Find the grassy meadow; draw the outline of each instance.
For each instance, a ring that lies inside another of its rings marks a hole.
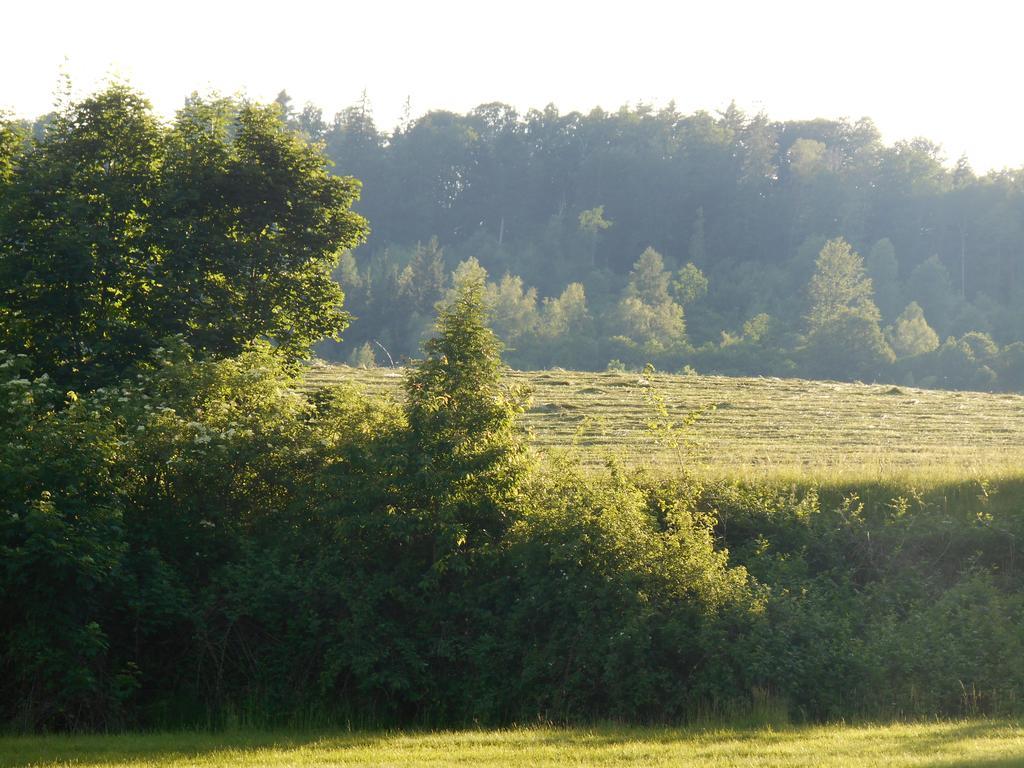
[[[684,465],[711,477],[822,483],[890,482],[924,484],[1001,479],[1018,474],[1024,465],[1024,395],[917,389],[899,386],[788,379],[553,370],[511,373],[512,380],[529,388],[532,402],[522,420],[538,449],[555,451],[576,450],[583,463],[597,465],[616,457],[628,465],[670,470]],[[319,364],[308,369],[305,381],[311,387],[350,381],[375,394],[398,393],[402,372],[387,368],[361,369]],[[693,426],[683,431],[684,445],[677,448],[665,444],[648,426],[660,418],[651,395],[655,393],[662,399],[671,421],[682,422],[691,412],[701,412]]]
[[[1024,730],[1017,721],[979,720],[869,726],[833,726],[732,729],[623,728],[614,726],[576,729],[535,728],[414,733],[365,733],[313,734],[243,732],[222,734],[176,733],[112,736],[15,737],[0,739],[0,766],[78,766],[82,768],[218,766],[563,766],[568,765],[613,766],[629,765],[695,767],[788,766],[863,768],[870,766],[947,768],[974,766],[985,768],[1024,765]]]

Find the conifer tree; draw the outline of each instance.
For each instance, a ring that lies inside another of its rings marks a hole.
[[[808,370],[815,375],[832,378],[878,378],[895,357],[881,330],[879,311],[873,300],[872,280],[866,275],[862,259],[845,240],[838,238],[827,242],[820,252],[808,290],[811,304],[807,317],[808,335],[805,351]]]
[[[424,344],[425,358],[413,365],[405,383],[415,500],[438,527],[444,550],[477,546],[496,540],[506,529],[526,464],[526,450],[516,427],[516,416],[524,409],[525,393],[504,383],[500,341],[486,324],[483,275],[471,272],[454,286],[452,298],[440,308],[436,335]]]
[[[837,238],[827,242],[820,252],[816,264],[816,271],[811,279],[809,287],[810,309],[807,316],[808,330],[813,334],[844,312],[851,312],[876,321],[881,317],[873,299],[873,284],[871,278],[867,276],[862,259],[844,239]]]

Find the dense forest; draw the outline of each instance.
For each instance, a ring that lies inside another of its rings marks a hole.
[[[322,147],[340,174],[352,174],[364,183],[357,209],[373,223],[369,241],[345,257],[337,273],[354,319],[343,344],[321,346],[322,356],[364,365],[414,356],[430,325],[434,304],[450,291],[454,271],[486,273],[492,324],[507,345],[506,358],[515,367],[603,368],[652,364],[664,370],[879,380],[938,387],[1018,390],[1024,387],[1024,183],[1020,169],[975,175],[965,157],[949,163],[938,146],[923,138],[886,145],[871,120],[814,120],[779,122],[730,107],[719,113],[680,114],[672,105],[658,110],[642,104],[613,111],[562,114],[554,105],[522,114],[501,103],[484,104],[465,114],[437,111],[403,121],[390,132],[377,128],[366,100],[328,119],[312,104],[298,110],[283,92],[278,100],[289,126]],[[855,255],[836,261],[839,238]]]

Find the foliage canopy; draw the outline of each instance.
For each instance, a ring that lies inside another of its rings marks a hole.
[[[116,85],[56,113],[41,134],[0,161],[0,291],[0,347],[30,355],[39,371],[77,388],[113,381],[136,359],[161,345],[163,338],[180,334],[198,354],[235,355],[254,339],[269,339],[290,361],[303,357],[314,342],[339,333],[349,320],[342,308],[343,292],[330,276],[341,252],[363,242],[368,231],[364,219],[350,210],[359,193],[359,182],[330,174],[321,155],[286,128],[275,108],[220,100],[191,100],[168,126],[157,121],[144,97],[126,87]]]

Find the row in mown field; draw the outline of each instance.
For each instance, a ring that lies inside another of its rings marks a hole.
[[[631,464],[671,470],[684,466],[715,476],[788,476],[818,479],[883,479],[888,476],[928,483],[1013,475],[1024,463],[1024,396],[800,380],[622,373],[590,373],[558,370],[510,373],[512,380],[531,389],[533,403],[522,419],[537,447],[557,451],[576,447],[580,460],[597,466],[614,457]],[[402,371],[317,365],[307,369],[303,382],[309,387],[345,382],[354,383],[375,394],[397,394]],[[687,435],[693,439],[692,450],[683,453],[658,444],[648,425],[657,416],[650,400],[652,390],[663,398],[673,419],[680,421],[695,410],[702,415]]]

